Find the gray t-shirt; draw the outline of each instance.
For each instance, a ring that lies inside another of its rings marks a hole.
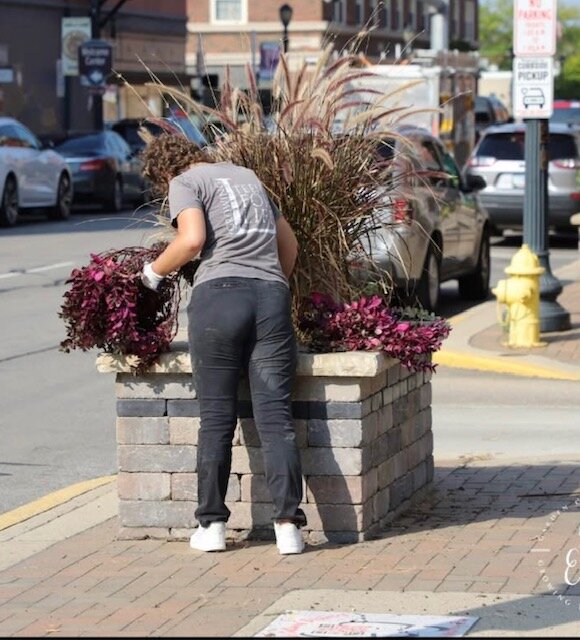
[[[198,208],[203,211],[206,225],[206,240],[201,255],[201,263],[195,275],[194,286],[216,278],[232,276],[278,281],[288,284],[281,268],[278,256],[275,221],[280,214],[259,179],[252,170],[225,162],[211,164],[197,165],[171,180],[168,198],[171,221],[175,225],[178,214],[186,208]]]

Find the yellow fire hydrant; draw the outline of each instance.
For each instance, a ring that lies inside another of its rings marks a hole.
[[[523,244],[519,251],[514,255],[510,264],[504,271],[510,278],[499,281],[496,287],[492,291],[499,303],[504,303],[507,307],[505,324],[509,327],[508,340],[504,344],[509,347],[520,348],[538,347],[547,344],[540,341],[539,290],[539,276],[544,272],[544,268],[540,266],[538,257],[532,252],[527,244]]]

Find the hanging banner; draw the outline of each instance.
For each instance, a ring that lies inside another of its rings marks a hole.
[[[280,56],[280,44],[277,42],[262,42],[260,45],[260,54],[259,77],[260,81],[268,80],[272,80],[279,62]]]
[[[90,40],[79,46],[79,73],[81,77],[81,85],[93,88],[104,92],[107,78],[110,74],[112,69],[112,46],[107,42],[103,40]]]
[[[63,17],[61,24],[61,48],[62,70],[63,76],[79,76],[78,59],[78,54],[79,46],[91,38],[91,22],[90,18],[78,17]]]

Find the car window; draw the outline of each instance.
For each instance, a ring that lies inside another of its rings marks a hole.
[[[426,172],[435,172],[440,173],[444,171],[440,161],[438,152],[434,143],[427,139],[411,137],[414,149],[413,148],[415,158],[419,165],[419,169]],[[440,184],[441,176],[430,175],[428,174],[421,179],[423,183],[427,182],[434,186]]]
[[[454,188],[459,188],[461,184],[460,172],[454,159],[446,150],[441,150],[444,171],[450,176],[449,181],[450,185]]]
[[[552,160],[565,159],[578,158],[578,152],[574,137],[570,135],[562,134],[551,134],[549,141],[549,159]]]
[[[477,151],[477,155],[483,157],[492,157],[501,160],[524,160],[524,132],[515,132],[513,133],[505,133],[489,134],[484,137]]]
[[[420,156],[421,162],[426,169],[434,171],[440,171],[442,167],[441,166],[438,157],[437,151],[435,147],[431,142],[427,141],[422,141],[420,145]]]
[[[551,122],[556,123],[561,123],[580,124],[580,108],[558,108],[553,110],[553,114],[550,119]]]
[[[133,147],[142,148],[145,146],[145,143],[139,135],[138,132],[138,125],[124,125],[121,127],[114,127],[114,130],[122,136],[126,142]]]
[[[128,156],[131,154],[131,150],[129,146],[123,138],[117,135],[112,136],[114,137],[115,143],[117,147],[123,155]]]
[[[0,128],[0,146],[5,147],[22,147],[22,142],[16,135],[15,128],[11,125],[5,125]]]
[[[22,142],[20,146],[35,149],[40,149],[40,144],[36,137],[29,131],[24,127],[20,125],[13,125],[14,136]]]
[[[81,152],[91,152],[102,150],[105,148],[105,144],[104,135],[99,133],[91,135],[81,136],[68,139],[55,147],[55,150],[62,152],[70,152],[74,153]]]
[[[124,141],[118,135],[113,132],[109,132],[106,136],[107,140],[107,144],[110,150],[114,153],[118,155],[127,155],[129,152],[128,148],[126,148]]]
[[[524,132],[516,132],[507,134],[502,133],[492,134],[485,136],[481,143],[476,154],[481,157],[492,157],[498,160],[524,160]],[[578,154],[573,136],[564,134],[557,134],[551,133],[549,139],[548,155],[550,160],[576,158]]]

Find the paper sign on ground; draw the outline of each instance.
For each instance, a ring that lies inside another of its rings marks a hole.
[[[298,611],[289,611],[279,616],[253,637],[432,637],[462,637],[478,619],[478,617],[466,616],[405,615],[335,612]]]

